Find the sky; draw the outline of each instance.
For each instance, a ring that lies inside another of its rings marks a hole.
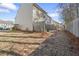
[[[52,17],[52,19],[60,23],[63,23],[63,19],[61,18],[60,14],[62,10],[59,6],[59,4],[57,3],[39,3],[38,5],[44,10],[47,12],[50,17]]]
[[[20,4],[18,3],[13,3],[15,4],[11,3],[0,3],[0,19],[3,20],[8,21],[6,20],[11,21],[15,21],[15,18],[18,10],[20,6]],[[62,22],[62,20],[59,15],[59,14],[61,11],[60,7],[59,9],[58,3],[38,3],[38,5],[48,13],[48,15],[52,17],[52,19],[60,23]]]
[[[10,21],[15,21],[15,18],[18,10],[20,6],[20,4],[16,4],[15,2],[15,4],[9,3],[0,3],[0,18],[1,20]]]

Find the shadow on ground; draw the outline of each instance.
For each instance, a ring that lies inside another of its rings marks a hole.
[[[70,39],[72,38],[68,37],[68,35],[64,32],[57,32],[59,33],[55,33],[55,35],[51,35],[51,36],[47,38],[47,40],[42,43],[35,51],[28,55],[31,56],[79,56],[79,49],[77,52],[73,44],[72,45],[72,41]]]
[[[42,43],[41,43],[39,47],[34,51],[30,54],[28,55],[31,56],[48,56],[52,55],[52,51],[51,53],[52,49],[52,44],[55,42],[52,42],[52,39],[54,38],[48,38]],[[50,37],[53,36],[52,34]]]

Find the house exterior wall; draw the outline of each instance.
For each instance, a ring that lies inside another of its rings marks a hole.
[[[18,24],[17,28],[22,30],[25,31],[33,31],[33,27],[32,16],[32,9],[33,11],[32,4],[30,3],[22,3],[20,8],[18,12],[17,11],[16,19],[15,23]]]
[[[72,33],[77,37],[79,37],[79,19],[75,19],[77,20],[73,20],[69,25],[68,24],[66,30]]]
[[[46,27],[44,26],[46,26],[45,21],[46,21],[48,17],[46,17],[47,15],[47,13],[41,8],[36,4],[28,3],[24,3],[26,4],[21,4],[21,6],[18,12],[17,12],[15,24],[18,25],[16,27],[21,30],[26,31],[35,31],[42,32],[46,31]]]
[[[47,31],[53,30],[54,29],[54,25],[51,23],[52,19],[50,16],[46,15],[46,21],[45,22]]]
[[[41,32],[47,31],[46,30],[45,26],[46,16],[47,15],[44,11],[43,12],[41,8],[37,6],[37,8],[34,4],[33,7],[33,27],[34,31]]]
[[[71,11],[70,12],[71,12],[70,14],[71,14],[72,18],[70,16],[66,16],[66,21],[65,24],[66,24],[65,29],[75,35],[76,37],[79,37],[79,16],[78,16],[79,14],[78,12],[79,12],[79,10],[78,10],[79,6],[77,6],[77,4],[70,4],[68,5],[69,6],[71,5],[70,9],[71,8]],[[65,7],[66,9],[67,7]],[[69,17],[68,19],[67,17]],[[67,11],[67,10],[66,10]],[[71,11],[72,11],[72,12]],[[67,15],[68,15],[68,14]]]

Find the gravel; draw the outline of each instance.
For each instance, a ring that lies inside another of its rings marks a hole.
[[[79,53],[75,52],[76,51],[72,44],[71,43],[70,39],[69,41],[70,38],[66,35],[67,34],[63,32],[59,32],[54,36],[50,36],[47,41],[46,41],[40,45],[41,46],[30,55],[37,56],[78,56],[79,54]]]

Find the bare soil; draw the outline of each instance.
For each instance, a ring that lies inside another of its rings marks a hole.
[[[46,32],[41,33],[37,33],[35,32],[31,33],[17,32],[0,32],[0,55],[4,56],[8,55],[7,56],[13,55],[11,56],[25,55],[29,55],[30,54],[37,49],[40,45],[42,43],[46,40],[47,37],[51,35],[51,33],[44,33]]]

